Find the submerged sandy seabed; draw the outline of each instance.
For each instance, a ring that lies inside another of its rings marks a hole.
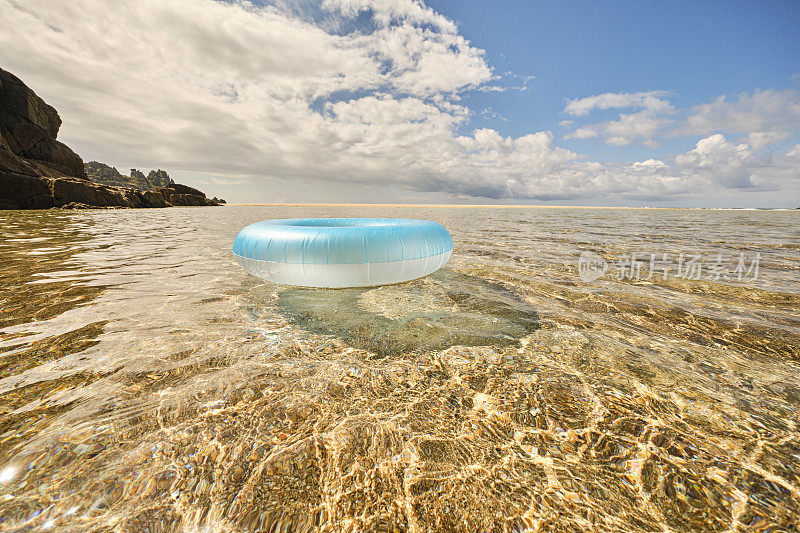
[[[457,253],[449,265],[429,278],[387,287],[326,291],[279,287],[243,275],[228,252],[226,238],[264,211],[234,207],[234,219],[220,222],[214,210],[157,212],[3,215],[11,236],[0,249],[6,295],[0,304],[0,530],[238,531],[756,531],[797,530],[800,510],[800,377],[799,297],[792,280],[800,268],[799,249],[788,244],[793,214],[741,213],[699,247],[763,251],[762,281],[742,283],[674,279],[637,282],[607,278],[590,285],[579,281],[573,261],[582,247],[618,255],[642,243],[676,250],[697,244],[699,214],[664,214],[664,220],[568,212],[569,216],[498,211],[485,218],[455,214],[443,221],[455,236]],[[406,209],[384,215],[435,218],[431,211]],[[315,215],[307,210],[283,208],[274,217]],[[755,227],[766,242],[742,242]]]

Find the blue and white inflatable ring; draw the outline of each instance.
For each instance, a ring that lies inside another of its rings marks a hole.
[[[453,241],[448,231],[441,225],[432,221],[411,219],[323,218],[270,220],[253,223],[240,231],[233,244],[233,251],[240,265],[252,275],[273,282],[298,286],[335,288],[373,286],[398,283],[427,276],[446,264],[452,253]]]

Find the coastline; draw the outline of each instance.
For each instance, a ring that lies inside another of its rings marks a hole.
[[[217,206],[223,203],[216,198],[210,199],[200,190],[173,182],[164,171],[151,172],[158,182],[145,189],[130,185],[114,186],[94,181],[88,174],[82,158],[66,145],[56,139],[62,122],[57,110],[49,105],[16,76],[0,68],[0,210],[124,208],[163,208],[177,206]]]

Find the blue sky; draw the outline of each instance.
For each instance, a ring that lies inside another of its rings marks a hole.
[[[640,206],[797,207],[800,197],[800,2],[587,2],[360,0],[265,0],[257,4],[238,0],[143,0],[121,4],[100,0],[0,2],[0,65],[19,76],[62,114],[60,138],[88,161],[98,160],[121,168],[164,168],[179,180],[234,202],[366,202]]]
[[[563,113],[565,100],[606,93],[664,90],[674,93],[673,102],[682,108],[702,103],[722,95],[734,95],[760,88],[784,89],[800,87],[800,1],[733,2],[729,1],[675,2],[633,1],[563,1],[555,2],[510,0],[499,3],[476,0],[447,1],[437,0],[427,4],[457,22],[461,33],[484,50],[495,71],[535,76],[527,91],[498,94],[474,92],[465,99],[475,109],[488,107],[508,120],[492,119],[484,122],[504,134],[517,136],[531,130],[546,129],[566,133],[557,123],[567,118]],[[616,148],[600,143],[575,140],[563,144],[593,157],[617,161],[654,155],[655,151],[639,146]],[[687,137],[668,142],[658,153],[682,150],[693,143]],[[608,119],[619,113],[610,109],[596,118]]]

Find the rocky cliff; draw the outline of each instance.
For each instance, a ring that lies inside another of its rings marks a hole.
[[[164,181],[164,176],[155,171],[145,178],[164,186],[149,190],[143,190],[128,186],[112,186],[95,183],[88,179],[82,159],[68,147],[55,139],[62,122],[56,110],[45,102],[13,74],[0,68],[0,209],[42,209],[54,207],[166,207],[174,205],[220,205],[218,201],[206,198],[203,193],[195,189]]]
[[[116,168],[97,161],[93,161],[84,164],[85,171],[89,179],[94,182],[100,184],[121,187],[129,187],[144,191],[145,190],[154,190],[158,188],[167,188],[173,186],[174,182],[164,170],[152,170],[146,175],[142,172],[136,169],[131,169],[130,175],[123,175]]]

